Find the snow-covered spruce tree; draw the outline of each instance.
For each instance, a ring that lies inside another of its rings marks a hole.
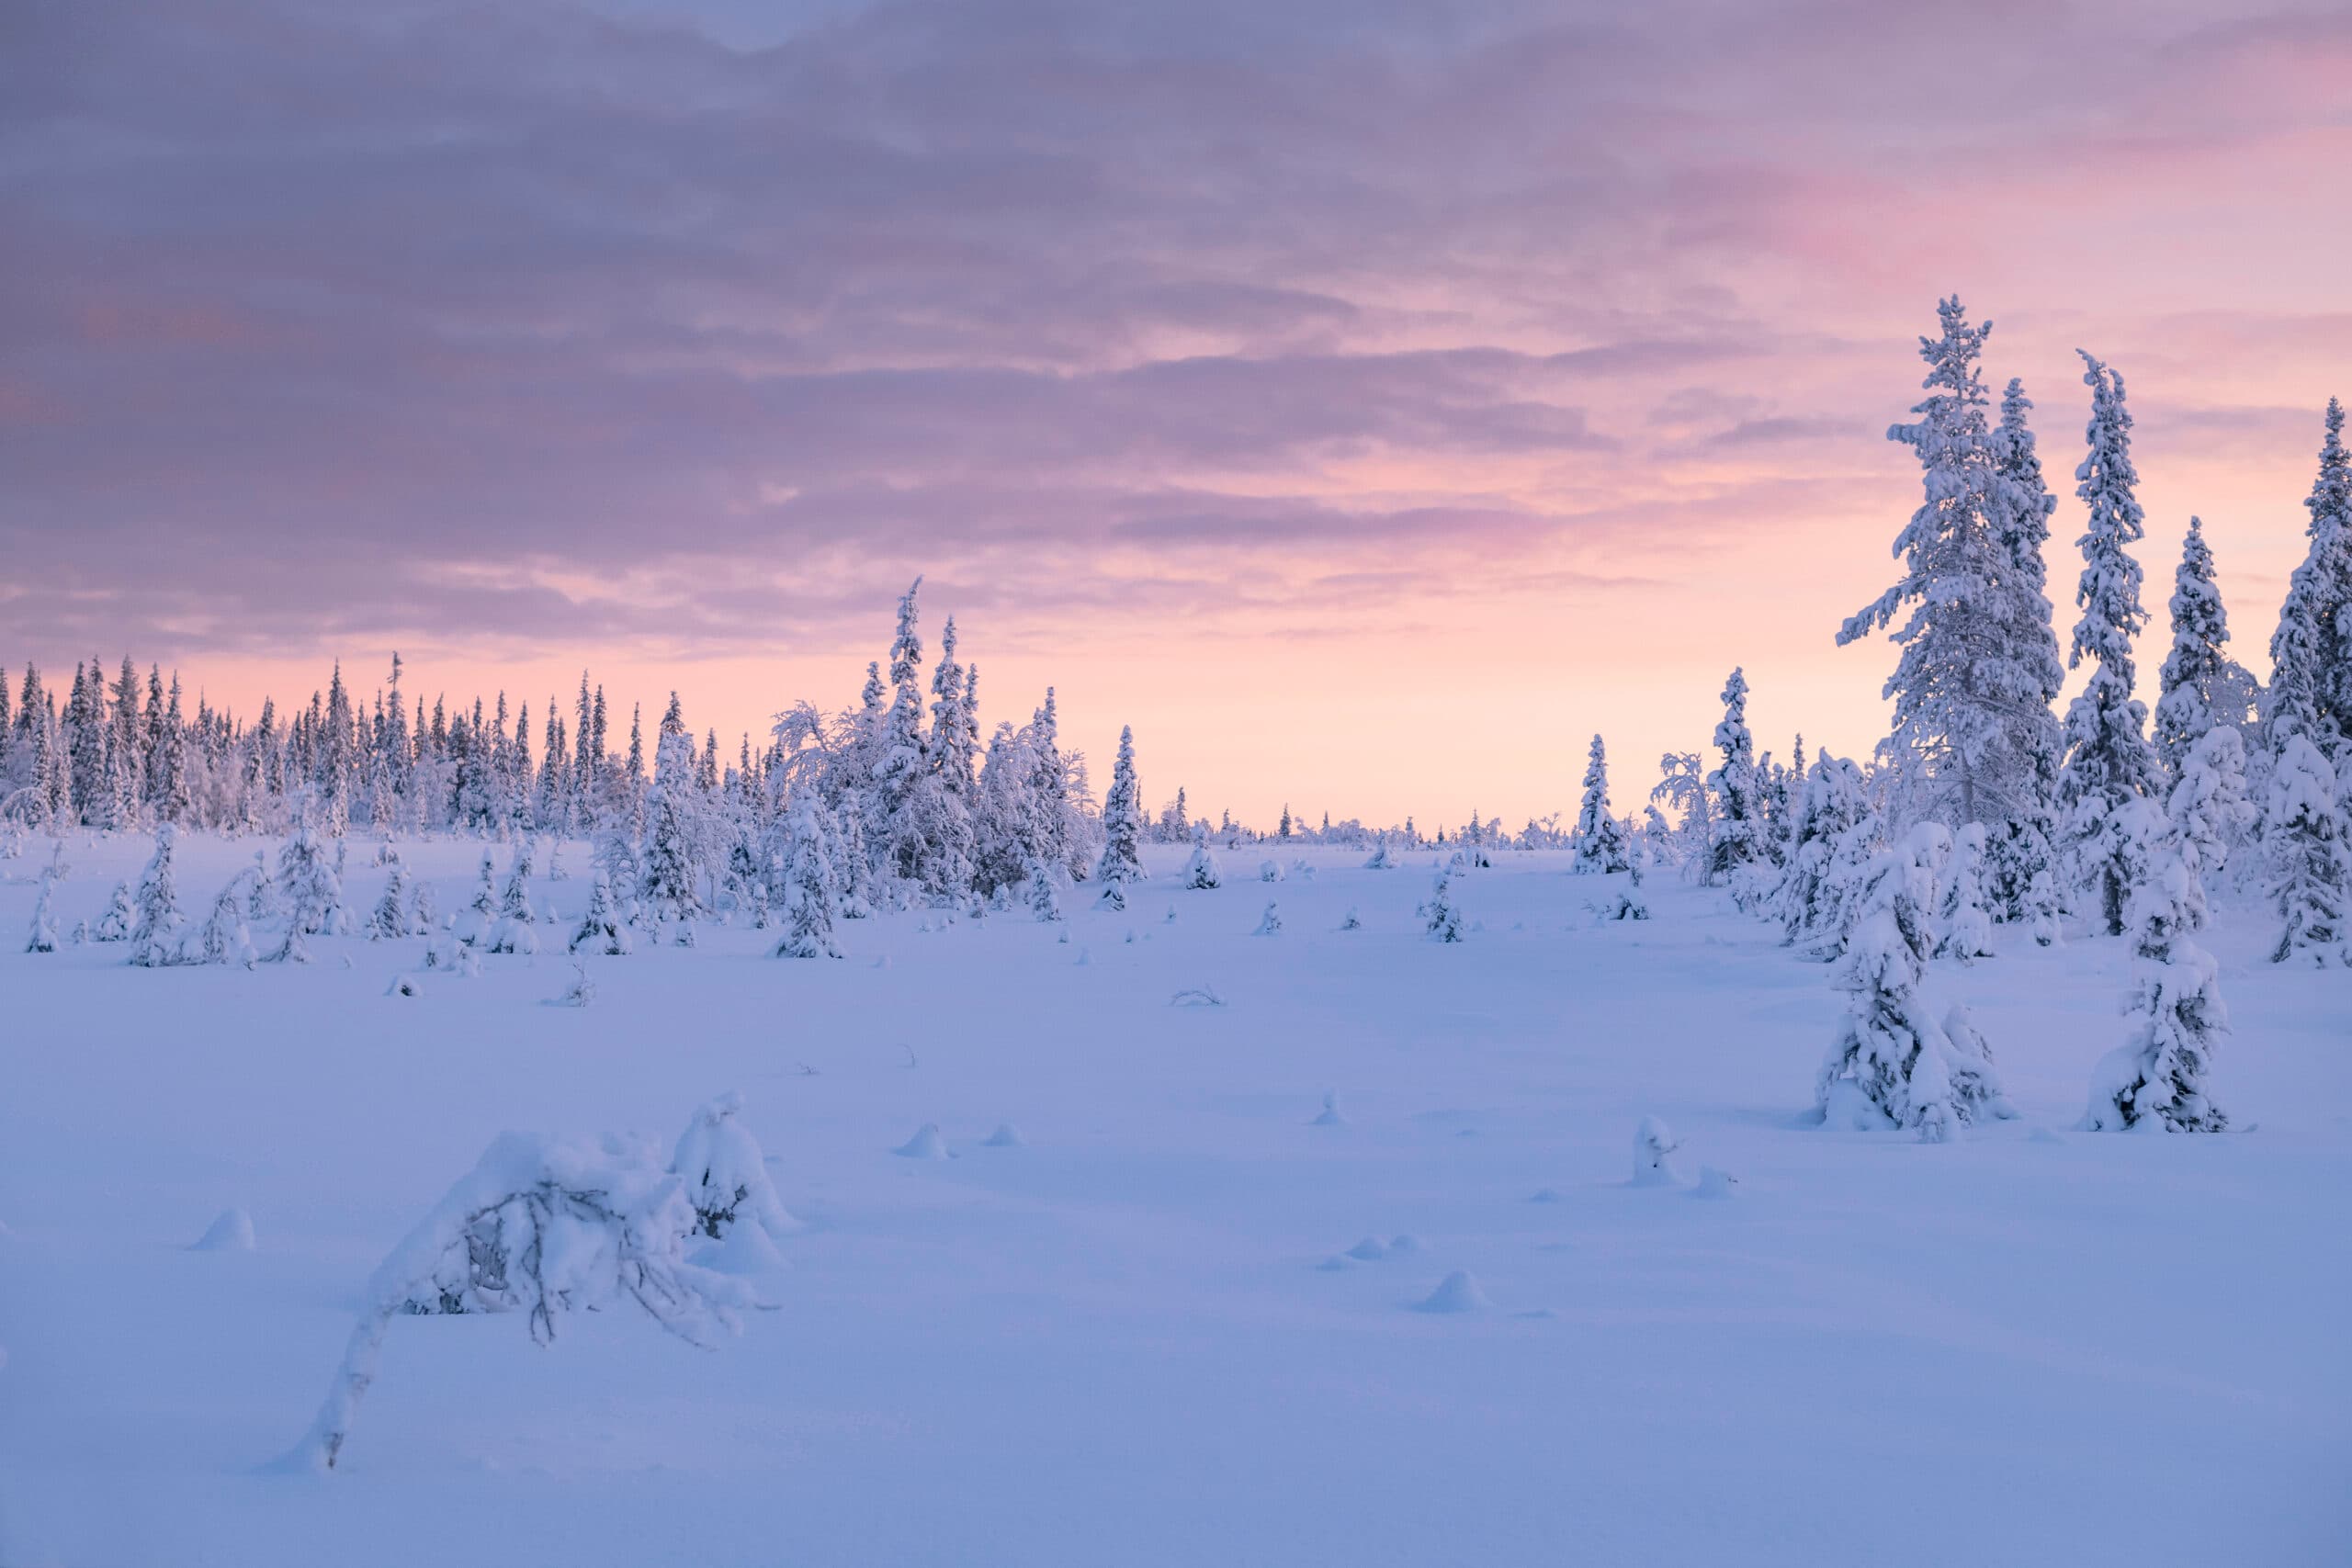
[[[1801,798],[1790,859],[1777,896],[1784,943],[1826,959],[1838,956],[1871,866],[1880,852],[1881,822],[1871,808],[1859,765],[1824,750],[1816,757]]]
[[[2283,924],[2270,955],[2274,963],[2352,964],[2346,948],[2352,901],[2347,899],[2347,858],[2344,819],[2337,801],[2335,774],[2315,744],[2303,734],[2290,731],[2285,738],[2273,770],[2266,808],[2264,846],[2273,877],[2273,891]]]
[[[158,826],[153,854],[141,874],[135,898],[136,919],[129,940],[129,963],[147,967],[165,966],[176,958],[176,934],[183,919],[177,900],[173,858],[175,827],[168,818]]]
[[[55,952],[58,941],[57,924],[52,906],[56,876],[52,871],[44,870],[32,915],[26,952],[32,953],[47,953]]]
[[[744,1101],[741,1093],[729,1090],[698,1108],[679,1139],[671,1164],[672,1172],[681,1179],[695,1217],[697,1235],[723,1241],[739,1224],[748,1220],[772,1239],[780,1239],[798,1228],[798,1224],[785,1208],[769,1178],[762,1147],[739,1119]]]
[[[501,893],[499,908],[489,946],[490,953],[531,954],[537,953],[536,915],[530,904],[530,877],[534,867],[528,834],[518,836],[506,880]]]
[[[787,931],[776,949],[776,956],[799,958],[841,957],[832,937],[838,895],[833,838],[822,805],[804,796],[795,804],[792,820],[791,847],[786,874]]]
[[[1994,954],[1991,941],[1993,922],[1985,886],[1985,848],[1989,837],[1984,823],[1970,823],[1952,835],[1953,852],[1940,897],[1938,955],[1956,958],[1964,964]]]
[[[246,884],[253,874],[250,869],[240,871],[220,892],[199,933],[192,961],[206,964],[236,965],[251,969],[257,960],[245,920]]]
[[[2125,807],[2120,829],[2143,863],[2143,873],[2132,886],[2128,914],[2134,952],[2134,985],[2128,1010],[2135,1023],[2127,1043],[2104,1057],[2095,1069],[2088,1110],[2080,1125],[2083,1131],[2115,1131],[2158,1126],[2172,1132],[2222,1132],[2228,1118],[2207,1099],[2205,1085],[2215,1046],[2229,1026],[2217,987],[2217,964],[2189,936],[2205,922],[2205,898],[2194,867],[2153,803],[2137,800]]]
[[[662,734],[658,741],[655,779],[647,805],[648,836],[643,863],[639,898],[656,923],[673,928],[681,941],[691,944],[691,923],[704,914],[698,886],[699,798],[693,783],[692,742],[683,732]]]
[[[2087,428],[2088,454],[2077,469],[2077,493],[2089,510],[2088,525],[2079,541],[2085,563],[2076,598],[2084,613],[2075,630],[2069,667],[2090,656],[2097,668],[2068,710],[2064,731],[2067,749],[2056,792],[2067,859],[2075,884],[2094,890],[2102,931],[2121,935],[2130,885],[2123,841],[2115,821],[2126,804],[2155,794],[2159,785],[2155,755],[2145,738],[2146,706],[2132,696],[2135,677],[2132,641],[2146,622],[2141,601],[2142,569],[2127,549],[2144,534],[2129,447],[2132,423],[2120,374],[2086,353],[2086,382],[2093,389],[2093,411]]]
[[[2247,795],[2244,743],[2238,729],[2217,724],[2190,748],[2179,771],[2179,776],[2167,799],[2165,809],[2180,849],[2194,872],[2209,887],[2229,861],[2257,815]]]
[[[2273,670],[2267,694],[2267,726],[2272,756],[2281,757],[2290,736],[2302,736],[2330,761],[2336,761],[2352,730],[2352,461],[2343,443],[2344,412],[2338,400],[2330,399],[2317,477],[2305,504],[2309,513],[2307,558],[2293,571],[2270,647]]]
[[[1923,1141],[1943,1141],[1979,1119],[2014,1115],[2002,1097],[1984,1043],[1958,1006],[1939,1022],[1921,990],[1929,937],[1932,849],[1914,840],[1879,861],[1849,945],[1840,982],[1848,996],[1847,1012],[1815,1083],[1816,1105],[1833,1125],[1912,1128]]]
[[[274,961],[308,962],[309,953],[304,938],[311,934],[339,933],[348,921],[343,910],[340,882],[315,831],[305,818],[281,852],[277,875],[288,911],[285,939]]]
[[[1054,868],[1032,857],[1027,880],[1027,900],[1035,919],[1040,922],[1058,922],[1064,919],[1057,894]]]
[[[1218,861],[1209,846],[1205,824],[1201,822],[1193,827],[1192,852],[1180,877],[1180,886],[1192,890],[1209,890],[1221,886],[1222,875]]]
[[[1713,738],[1722,761],[1706,780],[1719,805],[1708,845],[1708,880],[1723,884],[1763,854],[1763,810],[1751,737],[1746,722],[1745,706],[1748,688],[1742,669],[1734,669],[1721,695],[1725,710]]]
[[[2030,405],[2013,381],[1998,437],[1989,429],[1977,362],[1991,323],[1971,325],[1958,299],[1939,301],[1940,336],[1920,340],[1929,396],[1914,407],[1918,422],[1889,427],[1887,437],[1913,447],[1923,468],[1924,500],[1894,543],[1903,575],[1880,599],[1844,623],[1837,637],[1841,647],[1884,626],[1903,650],[1883,693],[1894,703],[1894,728],[1880,750],[1902,784],[1893,807],[1904,820],[1933,818],[1962,824],[2030,814],[2041,807],[2057,673],[2039,555],[2050,505],[2023,413]]]
[[[385,890],[370,914],[368,933],[371,941],[397,940],[408,936],[412,929],[412,920],[408,904],[406,870],[403,862],[394,852],[388,863],[388,875]]]
[[[293,1457],[322,1471],[334,1468],[347,1440],[357,1404],[374,1379],[384,1337],[397,1317],[420,1313],[518,1313],[525,1317],[535,1343],[552,1343],[560,1314],[634,1302],[667,1330],[706,1348],[740,1328],[740,1312],[757,1304],[746,1282],[686,1262],[684,1244],[698,1226],[684,1182],[643,1143],[615,1138],[562,1140],[511,1133],[503,1134],[374,1273],[364,1306],[322,1409]]]
[[[471,946],[487,942],[496,923],[497,897],[493,859],[486,850],[481,857],[474,893],[467,909],[454,928],[458,940],[465,945]]]
[[[594,874],[588,904],[581,922],[567,945],[567,951],[575,954],[584,951],[605,955],[626,955],[633,946],[628,924],[619,912],[608,876],[600,869]]]
[[[1139,851],[1144,827],[1139,790],[1135,765],[1131,727],[1123,727],[1110,789],[1104,799],[1102,817],[1104,843],[1095,878],[1108,888],[1145,881]]]
[[[248,886],[247,914],[249,920],[257,922],[279,919],[285,912],[281,889],[265,850],[257,849],[254,856],[253,876]]]
[[[1608,874],[1631,869],[1623,829],[1611,813],[1604,743],[1601,735],[1595,733],[1590,746],[1577,827],[1572,871],[1578,874]]]
[[[1454,897],[1452,886],[1453,872],[1450,867],[1437,877],[1431,895],[1419,910],[1425,921],[1425,933],[1429,940],[1442,943],[1458,943],[1464,940],[1465,932],[1460,908]]]
[[[2224,650],[2228,635],[2225,611],[2214,578],[2214,561],[2198,517],[2191,516],[2169,604],[2173,640],[2160,676],[2161,697],[2154,712],[2152,739],[2170,780],[2179,781],[2190,750],[2216,724],[2216,696],[2226,680],[2230,662]]]
[[[110,894],[108,907],[93,931],[91,940],[100,942],[129,941],[136,918],[129,885],[118,881]]]
[[[616,915],[624,924],[634,925],[639,922],[636,894],[642,879],[642,864],[635,840],[625,820],[613,820],[600,831],[592,858],[595,873],[606,882]]]

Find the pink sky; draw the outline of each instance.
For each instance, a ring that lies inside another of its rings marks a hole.
[[[2050,572],[2070,626],[2085,346],[2128,377],[2149,526],[2147,679],[2163,657],[2169,575],[2189,513],[2205,517],[2242,658],[2256,670],[2301,534],[2323,405],[2352,362],[2341,181],[2352,160],[2352,21],[2195,6],[1238,6],[501,5],[379,11],[233,0],[197,22],[44,12],[0,67],[0,247],[13,284],[0,299],[0,660],[159,660],[239,709],[306,696],[337,656],[365,691],[399,646],[422,689],[567,702],[584,664],[623,702],[682,690],[692,722],[733,739],[795,696],[850,701],[906,580],[925,573],[926,641],[954,612],[992,722],[1059,686],[1067,734],[1101,760],[1130,722],[1153,805],[1185,784],[1196,807],[1441,821],[1571,810],[1588,736],[1609,736],[1621,808],[1638,803],[1663,749],[1703,746],[1726,671],[1746,665],[1758,745],[1869,748],[1891,649],[1833,647],[1835,626],[1888,581],[1887,545],[1918,496],[1915,465],[1882,434],[1917,397],[1917,340],[1946,291],[1994,322],[1986,379],[2026,378],[2059,507]]]

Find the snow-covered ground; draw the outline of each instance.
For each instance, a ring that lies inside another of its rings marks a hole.
[[[1562,856],[1512,853],[1454,886],[1475,929],[1460,947],[1420,940],[1430,855],[1386,873],[1319,851],[1279,886],[1255,880],[1263,851],[1227,852],[1220,891],[1151,886],[1120,917],[1071,894],[1067,925],[900,916],[842,926],[843,962],[770,960],[762,933],[706,927],[700,947],[593,960],[594,1007],[550,1006],[573,972],[555,949],[385,995],[424,944],[321,938],[310,967],[129,969],[119,945],[19,953],[46,845],[0,867],[0,1565],[694,1564],[2342,1562],[2351,1548],[2352,986],[2258,962],[2267,919],[2226,903],[2210,937],[2236,1028],[2213,1080],[2243,1135],[2075,1134],[2094,1060],[2122,1038],[2123,944],[2082,939],[1934,976],[1974,1006],[2020,1118],[1943,1146],[1807,1126],[1813,1077],[1840,1006],[1824,967],[1796,961],[1716,893],[1650,881],[1651,922],[1596,926]],[[543,1350],[514,1316],[401,1317],[336,1473],[273,1473],[325,1393],[370,1270],[503,1129],[676,1135],[698,1104],[733,1088],[800,1231],[741,1337],[704,1354],[631,1311],[572,1316]],[[139,840],[75,844],[56,912],[69,933],[148,852]],[[1712,1166],[1737,1179],[1726,1200],[1631,1181],[1636,1125],[1654,1114],[1679,1134],[1683,1177]],[[181,901],[198,919],[252,844],[183,842]],[[480,847],[412,844],[444,914],[464,906]],[[589,888],[579,845],[540,898],[576,917]],[[225,1209],[251,1214],[254,1249],[190,1247]],[[363,916],[382,884],[355,840],[348,900]],[[947,1158],[893,1154],[934,1122]],[[1203,986],[1226,1006],[1171,1006]],[[1283,930],[1252,936],[1271,898]]]

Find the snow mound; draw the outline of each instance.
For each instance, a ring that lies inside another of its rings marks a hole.
[[[1432,1314],[1467,1314],[1486,1309],[1493,1305],[1474,1277],[1466,1271],[1457,1270],[1448,1275],[1430,1294],[1415,1306],[1414,1310]]]
[[[1824,1126],[1834,1131],[1872,1132],[1890,1130],[1894,1124],[1868,1097],[1859,1085],[1851,1078],[1840,1078],[1827,1087],[1823,1108]]]
[[[2066,1141],[2062,1134],[2046,1126],[2036,1126],[2028,1134],[2026,1141],[2032,1144],[2050,1145],[2062,1145]]]
[[[1410,1253],[1419,1251],[1421,1245],[1418,1237],[1409,1234],[1400,1234],[1391,1238],[1388,1249],[1393,1253]]]
[[[695,1267],[739,1278],[763,1275],[784,1267],[784,1259],[764,1225],[756,1224],[735,1224],[728,1226],[722,1240],[699,1247],[687,1260]]]
[[[220,1213],[203,1235],[192,1247],[191,1250],[213,1252],[224,1251],[251,1252],[256,1247],[253,1224],[248,1213],[241,1208],[231,1208]]]
[[[1178,991],[1171,997],[1170,1005],[1181,1007],[1222,1007],[1227,1005],[1221,996],[1210,987],[1197,987]]]
[[[908,1142],[891,1151],[900,1157],[932,1160],[947,1158],[947,1152],[938,1124],[928,1122],[922,1125]]]
[[[1347,1122],[1339,1106],[1336,1091],[1326,1093],[1323,1098],[1322,1110],[1308,1124],[1317,1126],[1335,1127],[1347,1125]]]
[[[1693,1196],[1712,1200],[1726,1200],[1736,1195],[1737,1179],[1716,1168],[1702,1165]]]
[[[1009,1122],[1000,1124],[995,1131],[983,1141],[984,1146],[998,1147],[1026,1147],[1026,1140],[1016,1127]]]
[[[1334,1254],[1316,1266],[1319,1271],[1335,1272],[1343,1271],[1352,1267],[1352,1261],[1347,1254]]]
[[[1346,1250],[1346,1256],[1363,1261],[1374,1261],[1386,1258],[1390,1250],[1387,1244],[1375,1235],[1367,1235]]]
[[[1540,1190],[1531,1195],[1529,1201],[1539,1203],[1557,1203],[1563,1201],[1563,1194],[1555,1188],[1547,1187]]]

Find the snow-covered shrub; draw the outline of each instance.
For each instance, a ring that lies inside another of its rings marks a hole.
[[[776,956],[803,958],[841,957],[832,935],[837,908],[837,895],[840,880],[832,856],[832,841],[821,807],[805,800],[796,805],[792,824],[790,861],[787,875],[788,931],[776,950]]]
[[[1261,936],[1278,934],[1283,927],[1275,902],[1269,902],[1265,908],[1260,922],[1252,934]]]
[[[2046,815],[2007,817],[1990,829],[1984,847],[1986,902],[1997,924],[2024,926],[2039,945],[2051,946],[2059,939],[2058,871]]]
[[[1363,923],[1356,907],[1351,904],[1339,929],[1343,931],[1360,930]]]
[[[1220,887],[1222,880],[1221,866],[1208,845],[1205,825],[1196,825],[1193,831],[1192,852],[1180,875],[1180,886],[1193,890],[1208,890]]]
[[[1271,858],[1262,862],[1260,870],[1260,881],[1266,883],[1276,883],[1283,880],[1286,874],[1280,863]]]
[[[480,863],[480,872],[474,895],[467,908],[461,912],[452,929],[459,942],[471,947],[488,941],[496,924],[498,899],[492,855],[485,850]]]
[[[1680,1142],[1661,1120],[1655,1116],[1645,1116],[1638,1125],[1634,1138],[1632,1184],[1637,1186],[1681,1185],[1683,1177],[1670,1157],[1681,1146]]]
[[[57,924],[52,907],[53,892],[57,878],[52,869],[43,872],[31,919],[29,933],[26,952],[35,953],[54,953],[58,941]]]
[[[520,1313],[535,1342],[551,1344],[560,1314],[635,1303],[672,1333],[705,1348],[741,1328],[741,1311],[757,1304],[744,1283],[686,1261],[684,1247],[699,1224],[684,1184],[641,1139],[560,1139],[513,1133],[502,1134],[374,1273],[362,1311],[322,1409],[294,1458],[319,1469],[333,1469],[348,1438],[359,1401],[373,1380],[386,1331],[397,1317],[409,1314]]]
[[[1396,863],[1391,854],[1388,845],[1385,839],[1378,842],[1373,854],[1364,862],[1363,868],[1369,870],[1384,871],[1395,868]]]
[[[2227,1116],[2207,1100],[2205,1086],[2214,1047],[2229,1027],[2218,987],[2214,959],[2188,939],[2204,923],[2204,897],[2193,867],[2177,841],[2156,830],[2143,829],[2148,864],[2133,886],[2128,912],[2134,950],[2134,987],[2128,1009],[2136,1021],[2128,1043],[2102,1058],[2094,1073],[2089,1108],[2080,1125],[2084,1131],[2111,1131],[2159,1124],[2167,1131],[2218,1132],[2227,1128]],[[2156,817],[2152,803],[2135,802],[2138,811],[2152,820]]]
[[[711,1239],[723,1239],[739,1220],[749,1219],[776,1239],[798,1228],[798,1223],[786,1211],[769,1179],[763,1149],[739,1119],[744,1101],[741,1093],[729,1090],[699,1107],[677,1143],[671,1168],[684,1183],[698,1233]]]
[[[574,977],[557,999],[560,1005],[584,1009],[594,1004],[596,993],[596,987],[585,970],[574,963]]]
[[[534,866],[527,836],[517,842],[507,878],[501,894],[496,920],[492,929],[489,951],[495,953],[515,953],[526,955],[537,952],[536,916],[529,900],[529,880]]]
[[[1848,995],[1847,1013],[1815,1082],[1816,1104],[1826,1120],[1846,1112],[1865,1123],[1915,1129],[1923,1140],[1940,1141],[1982,1117],[2008,1117],[1984,1042],[1957,1006],[1939,1023],[1920,990],[1928,947],[1928,904],[1932,896],[1931,856],[1915,843],[1880,859],[1849,942],[1840,981]]]

